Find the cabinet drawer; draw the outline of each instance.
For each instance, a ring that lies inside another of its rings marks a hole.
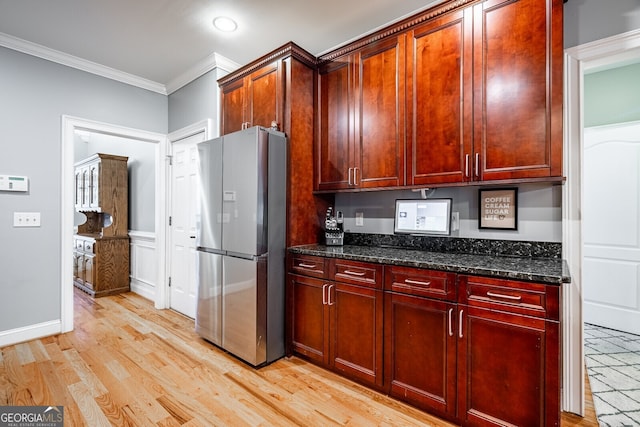
[[[385,270],[385,290],[401,293],[413,295],[429,297],[455,301],[456,297],[456,274],[440,271],[409,267],[395,266],[388,266]]]
[[[88,241],[84,241],[84,246],[83,248],[84,252],[89,253],[94,253],[94,244],[95,242],[91,240],[86,240]]]
[[[382,289],[382,276],[383,266],[379,264],[374,264],[370,263],[337,259],[333,259],[330,263],[330,279],[339,282],[347,283],[374,288]]]
[[[467,305],[549,319],[559,321],[560,287],[536,283],[460,275],[459,280],[459,303]]]
[[[289,256],[289,272],[309,276],[322,278],[326,278],[326,258],[306,255],[299,255],[295,254]]]

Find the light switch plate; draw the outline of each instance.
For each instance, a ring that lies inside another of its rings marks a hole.
[[[358,226],[362,226],[364,225],[364,221],[363,212],[356,212],[355,215],[355,225]]]
[[[14,216],[13,227],[41,227],[41,212],[14,212]]]

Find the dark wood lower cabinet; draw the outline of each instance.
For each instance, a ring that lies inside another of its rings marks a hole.
[[[456,405],[456,332],[453,323],[456,313],[456,304],[421,297],[385,292],[385,371],[386,385],[390,395],[433,413],[450,418],[455,417]]]
[[[333,259],[294,258],[289,263],[289,271],[303,274],[289,274],[288,284],[291,351],[298,355],[433,414],[465,426],[498,426],[539,427],[558,426],[560,421],[560,286],[465,275],[398,266],[384,266],[384,285],[380,279],[383,269],[380,265]],[[305,268],[315,277],[305,276]]]
[[[329,342],[328,335],[328,307],[325,302],[326,282],[320,279],[298,275],[288,274],[288,291],[290,303],[291,333],[291,350],[308,359],[320,364],[328,364],[328,346]]]
[[[378,388],[383,386],[383,341],[382,337],[383,323],[383,304],[382,291],[368,288],[339,283],[335,283],[329,286],[328,304],[331,312],[330,344],[330,363],[335,370],[360,382]]]
[[[383,384],[383,351],[382,332],[383,304],[382,291],[374,289],[298,275],[288,274],[288,283],[291,305],[291,350],[310,360],[325,366],[359,382],[380,389]]]
[[[459,402],[459,415],[465,425],[484,426],[497,426],[512,425],[524,427],[558,425],[552,421],[548,425],[545,416],[545,394],[553,391],[546,388],[546,335],[548,322],[543,319],[539,319],[493,312],[483,309],[461,306],[463,325],[463,334],[460,341],[458,370],[460,377],[458,394]]]

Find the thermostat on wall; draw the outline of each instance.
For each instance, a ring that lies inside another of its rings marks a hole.
[[[0,175],[0,191],[5,191],[28,192],[28,177],[23,176]]]

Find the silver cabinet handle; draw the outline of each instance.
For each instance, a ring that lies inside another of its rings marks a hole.
[[[352,168],[354,169],[354,177],[353,182],[355,186],[359,185],[357,179],[357,174],[358,168],[356,167]]]
[[[328,292],[328,304],[329,306],[334,305],[334,302],[331,301],[331,291],[334,286],[333,284],[331,285],[329,285]]]
[[[358,272],[349,270],[345,270],[344,273],[345,274],[350,275],[357,276],[361,277],[365,275],[367,273],[362,272]]]
[[[470,157],[469,153],[468,155],[467,153],[465,156],[465,176],[468,177],[470,176],[469,170],[469,166],[470,162],[469,163]]]
[[[452,316],[453,308],[451,308],[449,309],[448,318],[448,324],[449,336],[453,336],[452,321]]]
[[[352,184],[352,169],[354,168],[348,168],[348,185],[351,186]]]
[[[522,297],[520,296],[513,296],[509,295],[499,294],[489,291],[485,294],[490,297],[497,298],[505,299],[515,301],[521,301]]]
[[[479,177],[479,153],[476,153],[475,156],[475,176],[478,177]]]
[[[316,264],[309,264],[301,263],[297,266],[304,268],[315,268],[316,266]]]
[[[322,288],[323,296],[322,295],[323,301],[323,305],[325,305],[327,304],[326,293],[326,289],[328,285],[326,284],[324,284]]]
[[[425,282],[421,281],[414,280],[410,279],[405,279],[404,282],[408,284],[412,284],[424,286],[430,286],[430,281]]]
[[[463,336],[463,316],[464,310],[461,310],[459,314],[459,337],[462,338]]]

